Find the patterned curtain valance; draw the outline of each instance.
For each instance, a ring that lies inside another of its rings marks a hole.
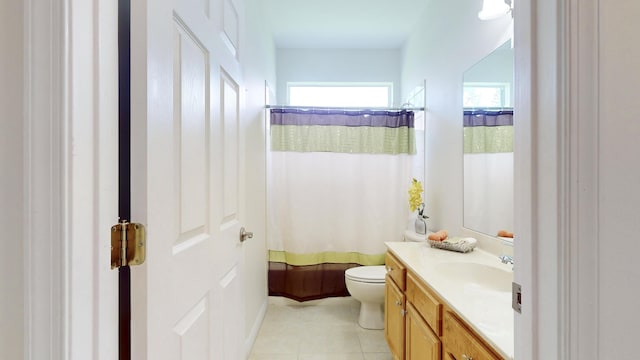
[[[463,119],[464,123],[464,153],[496,153],[513,152],[513,110],[465,110]]]
[[[513,110],[464,110],[464,127],[487,126],[513,126]]]
[[[271,151],[358,153],[383,154],[416,154],[415,138],[414,112],[406,110],[350,110],[328,109],[295,109],[289,108],[283,109],[273,108],[271,112]]]

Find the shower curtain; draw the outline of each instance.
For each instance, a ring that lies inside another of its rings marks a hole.
[[[344,282],[344,271],[352,266],[384,264],[385,241],[399,241],[408,217],[407,189],[411,180],[411,155],[415,153],[414,113],[410,111],[390,111],[372,110],[354,111],[289,109],[271,109],[269,167],[269,223],[268,227],[269,251],[269,294],[283,296],[302,301],[327,297],[348,295]]]

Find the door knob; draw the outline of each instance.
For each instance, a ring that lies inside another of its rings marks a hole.
[[[240,232],[240,241],[243,242],[247,240],[247,239],[251,239],[253,237],[253,233],[251,232],[247,232],[244,227],[241,227]]]

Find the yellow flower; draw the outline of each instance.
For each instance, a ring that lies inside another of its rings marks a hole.
[[[423,188],[421,182],[413,178],[412,183],[410,187],[408,192],[409,196],[409,205],[412,212],[416,210],[422,203],[422,196]]]

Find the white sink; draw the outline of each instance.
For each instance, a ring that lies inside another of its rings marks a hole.
[[[459,282],[463,285],[473,284],[479,287],[491,290],[503,292],[511,292],[513,277],[513,272],[488,265],[470,262],[444,262],[436,265],[436,270],[441,272],[442,276],[454,281]]]

